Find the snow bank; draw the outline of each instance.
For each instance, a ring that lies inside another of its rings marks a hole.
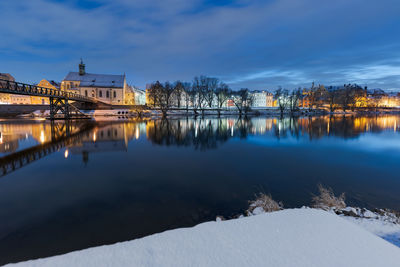
[[[289,209],[280,211],[225,221],[204,223],[192,228],[177,229],[135,240],[107,246],[96,247],[59,256],[20,263],[12,266],[87,266],[204,266],[316,266],[398,266],[400,259],[400,249],[354,224],[338,216],[325,211],[313,209]]]
[[[345,219],[354,223],[368,231],[378,236],[399,247],[400,247],[400,225],[385,221],[375,219],[357,218],[352,217],[344,216]]]

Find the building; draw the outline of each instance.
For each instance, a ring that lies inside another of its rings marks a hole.
[[[0,93],[0,104],[31,104],[31,98],[30,96],[20,95],[10,94],[4,93]],[[15,80],[13,76],[7,73],[0,73],[0,79],[10,81],[15,82]]]
[[[79,72],[72,72],[68,73],[61,83],[61,90],[70,92],[77,93],[84,96],[95,98],[105,103],[116,105],[120,105],[124,104],[125,94],[128,88],[125,75],[96,74],[86,73],[85,66],[81,60],[79,67]]]
[[[269,92],[267,92],[266,98],[267,98],[266,102],[266,106],[269,107],[273,107],[274,105],[274,103],[273,94]]]
[[[134,88],[132,86],[128,85],[127,88],[126,92],[125,90],[124,104],[129,105],[134,105],[135,103],[135,97]]]
[[[139,89],[133,86],[128,85],[125,94],[125,98],[124,103],[127,105],[145,105],[146,103],[146,95],[145,91]]]
[[[0,93],[0,104],[10,104],[11,102],[11,94],[4,93]],[[15,81],[14,77],[8,73],[0,73],[0,79],[2,80],[11,81]]]
[[[255,108],[268,107],[272,107],[273,105],[273,94],[267,91],[252,91],[251,93],[253,97],[253,103],[252,107]]]
[[[133,87],[134,97],[134,104],[137,105],[145,105],[146,103],[146,95],[145,91],[141,90],[137,88]]]
[[[50,89],[56,90],[60,90],[60,84],[52,80],[48,80],[44,79],[37,84],[37,86]],[[43,97],[31,96],[31,103],[34,104],[38,104],[45,105],[49,104],[49,98]]]

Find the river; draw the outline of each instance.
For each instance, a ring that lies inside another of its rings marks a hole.
[[[253,196],[261,191],[270,195],[286,207],[299,207],[310,204],[319,183],[332,188],[336,194],[346,192],[346,204],[370,208],[380,207],[400,210],[400,116],[389,115],[376,117],[332,116],[302,118],[284,118],[258,117],[247,119],[234,117],[197,119],[189,118],[162,120],[92,121],[50,122],[42,120],[0,120],[0,166],[2,170],[0,181],[0,264],[60,254],[76,250],[133,239],[175,228],[193,226],[204,221],[215,220],[217,214],[229,218],[244,212]]]

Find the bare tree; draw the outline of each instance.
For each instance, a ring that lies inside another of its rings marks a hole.
[[[231,95],[231,93],[229,87],[224,83],[220,82],[216,90],[216,97],[218,108],[218,116],[220,116],[221,110],[223,106],[227,101]]]
[[[233,93],[232,92],[233,97],[233,101],[239,112],[240,117],[244,111],[246,114],[250,109],[252,104],[253,104],[254,99],[252,95],[247,88],[243,88],[239,90]]]
[[[333,111],[337,108],[339,99],[339,94],[338,90],[333,89],[335,88],[329,87],[331,88],[327,88],[329,89],[325,91],[324,98],[327,102],[328,103],[330,112],[335,112]]]
[[[149,89],[149,95],[151,98],[153,102],[153,107],[157,107],[161,110],[163,117],[166,117],[168,111],[171,107],[172,101],[171,102],[173,91],[173,86],[168,82],[167,82],[163,85],[157,81],[157,82],[153,84],[152,83]]]
[[[344,112],[349,109],[350,105],[354,102],[354,93],[353,86],[350,84],[346,84],[348,85],[344,85],[343,89],[342,89],[338,91],[338,96],[339,100],[338,102]]]
[[[192,104],[191,103],[191,84],[186,82],[182,83],[183,90],[183,94],[185,102],[186,112],[188,112],[189,108],[190,105],[194,105]]]
[[[197,109],[198,111],[198,102],[199,104],[198,97],[199,93],[198,92],[198,88],[192,84],[191,86],[187,88],[187,96],[189,100],[187,103],[191,103],[190,104],[196,116],[198,114]]]
[[[160,91],[162,86],[160,82],[159,81],[155,81],[157,82],[151,84],[149,88],[147,89],[148,93],[149,104],[148,102],[148,104],[154,108],[157,104],[159,100],[158,99],[159,95],[160,97]]]
[[[288,97],[289,93],[287,89],[278,88],[275,92],[274,98],[275,96],[277,103],[277,104],[280,110],[281,115],[282,117],[285,110],[288,106]]]
[[[299,108],[299,102],[301,95],[301,89],[296,89],[298,90],[293,90],[288,99],[289,101],[289,106],[290,110],[292,113],[298,110]]]
[[[174,101],[177,107],[180,108],[182,103],[181,104],[183,96],[183,95],[185,91],[184,88],[183,83],[180,81],[176,81],[174,84],[173,95],[173,99],[176,101]]]
[[[204,117],[204,112],[205,102],[206,104],[205,98],[207,90],[207,77],[203,76],[197,77],[198,76],[194,77],[192,85],[192,90],[194,94],[195,92],[195,99],[197,108],[201,110]]]
[[[205,100],[209,108],[212,108],[215,100],[215,95],[218,85],[219,82],[217,78],[206,78],[204,90],[205,98]]]

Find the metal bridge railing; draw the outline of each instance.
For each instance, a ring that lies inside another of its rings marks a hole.
[[[0,92],[3,93],[26,95],[34,96],[51,97],[67,99],[78,101],[94,103],[98,101],[96,99],[69,92],[62,91],[58,89],[53,89],[17,82],[0,79]]]

